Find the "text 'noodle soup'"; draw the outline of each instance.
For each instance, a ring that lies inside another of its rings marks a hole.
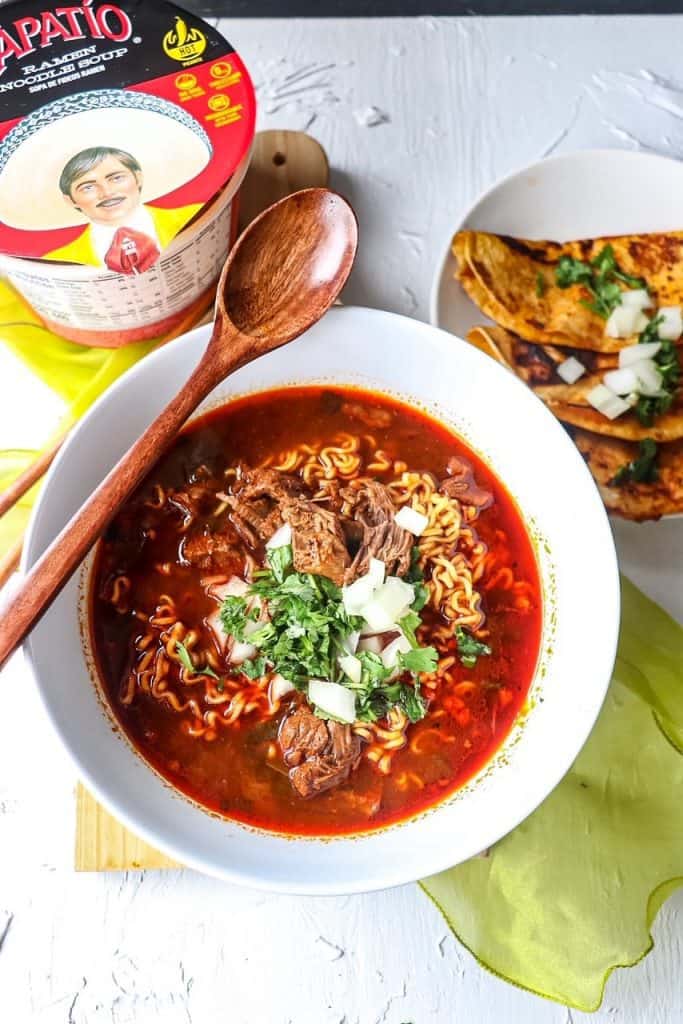
[[[240,399],[190,425],[115,519],[99,547],[91,596],[92,637],[107,701],[135,747],[171,784],[212,811],[248,824],[287,833],[327,835],[369,830],[415,815],[458,789],[492,757],[523,707],[538,659],[542,614],[539,577],[532,547],[515,503],[489,469],[446,426],[389,397],[355,389],[305,387],[274,390]]]

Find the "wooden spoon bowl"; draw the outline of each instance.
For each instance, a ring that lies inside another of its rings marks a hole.
[[[320,319],[337,298],[351,271],[359,238],[354,212],[342,197],[326,189],[307,189],[289,196],[265,210],[243,233],[229,254],[218,284],[214,326],[206,351],[186,384],[133,446],[126,453],[35,564],[5,608],[0,623],[0,668],[37,622],[128,497],[142,481],[188,417],[220,382],[240,367],[298,337]]]

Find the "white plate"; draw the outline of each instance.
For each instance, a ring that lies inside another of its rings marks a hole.
[[[522,383],[479,351],[433,327],[380,311],[348,307],[333,309],[320,324],[294,343],[240,370],[212,394],[203,409],[224,403],[234,395],[287,384],[325,381],[367,386],[421,403],[458,431],[485,458],[511,491],[535,536],[545,596],[543,659],[532,684],[532,711],[514,729],[495,760],[457,794],[418,818],[371,834],[322,840],[286,838],[213,817],[173,790],[135,754],[103,710],[88,671],[82,643],[79,579],[73,578],[29,639],[27,652],[46,711],[88,788],[130,829],[171,856],[199,870],[245,885],[283,891],[322,894],[355,892],[387,887],[428,875],[471,857],[512,829],[544,799],[569,768],[592,728],[608,685],[616,647],[620,602],[615,554],[605,514],[584,463],[558,423]],[[31,519],[23,567],[30,566],[104,474],[185,381],[206,343],[209,329],[202,327],[137,364],[107,392],[75,428],[51,469]]]
[[[653,154],[618,150],[586,150],[543,160],[505,178],[486,191],[450,230],[434,281],[430,304],[430,319],[433,324],[463,337],[477,323],[488,322],[454,278],[456,263],[450,251],[451,237],[460,229],[480,230],[522,238],[564,241],[610,235],[683,229],[683,163]]]
[[[505,178],[488,189],[450,230],[434,279],[430,303],[430,319],[433,324],[463,337],[475,324],[490,323],[454,278],[456,264],[450,250],[452,236],[460,229],[482,230],[524,238],[562,241],[610,235],[683,229],[683,163],[653,154],[619,150],[587,150],[545,159]],[[681,559],[671,554],[682,549],[683,516],[673,515],[656,522],[634,523],[614,517],[612,521],[621,566],[658,601],[663,602],[680,621],[683,617],[683,594],[680,587]]]

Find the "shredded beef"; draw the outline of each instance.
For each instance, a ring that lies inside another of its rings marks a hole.
[[[441,482],[439,490],[450,497],[455,498],[464,504],[473,506],[481,511],[493,503],[493,496],[491,492],[479,486],[475,480],[472,468],[467,460],[458,456],[452,456],[447,465],[448,476]]]
[[[294,568],[299,572],[322,575],[332,580],[339,585],[343,584],[345,569],[350,561],[339,519],[336,514],[305,499],[299,499],[283,507],[283,517],[290,524],[292,531],[292,548]]]
[[[285,763],[289,769],[289,778],[294,789],[301,797],[309,798],[345,782],[360,760],[361,740],[351,732],[350,726],[332,721],[327,722],[319,718],[305,705],[301,705],[280,724],[279,737]]]
[[[359,488],[348,488],[341,494],[353,504],[353,516],[355,523],[360,525],[361,532],[355,557],[345,574],[345,582],[349,583],[368,572],[371,558],[377,558],[385,563],[387,575],[403,576],[409,569],[413,542],[411,534],[395,523],[394,508],[389,492],[384,485],[376,481],[364,481]],[[354,530],[350,530],[347,535],[353,541]]]
[[[306,491],[303,482],[292,476],[268,469],[244,470],[240,478],[238,488],[229,500],[232,509],[230,517],[235,528],[244,541],[253,549],[258,548],[261,543],[267,541],[283,523],[283,511]]]
[[[192,532],[186,537],[182,545],[181,552],[182,557],[187,563],[205,570],[240,573],[243,563],[243,558],[239,550],[237,536],[226,522],[220,531],[211,532],[207,525],[198,531]]]
[[[186,523],[211,511],[216,507],[217,499],[214,491],[194,483],[183,490],[171,490],[168,494],[168,500],[170,504],[181,512]]]
[[[302,705],[282,721],[279,732],[279,739],[285,763],[289,767],[296,767],[309,757],[314,757],[322,753],[329,743],[330,739],[325,721],[312,713],[306,706]]]

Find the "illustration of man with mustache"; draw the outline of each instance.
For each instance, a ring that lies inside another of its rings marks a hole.
[[[85,216],[90,222],[81,235],[72,242],[48,254],[51,259],[106,267],[115,272],[126,274],[143,273],[154,265],[163,249],[188,219],[189,208],[170,210],[143,204],[141,197],[143,181],[142,168],[134,156],[124,150],[111,147],[90,147],[79,152],[68,160],[60,175],[59,186],[65,202]]]

